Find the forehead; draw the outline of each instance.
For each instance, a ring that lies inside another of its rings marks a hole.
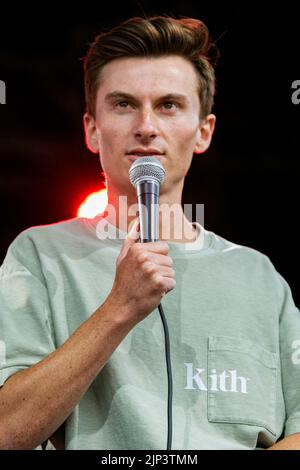
[[[128,58],[116,59],[104,66],[101,72],[101,77],[98,91],[98,95],[105,97],[106,94],[112,92],[116,89],[132,94],[145,92],[152,95],[175,93],[198,94],[198,85],[197,74],[192,64],[184,58],[175,55],[155,58]]]

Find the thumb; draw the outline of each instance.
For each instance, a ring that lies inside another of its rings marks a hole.
[[[126,246],[127,245],[130,245],[138,241],[140,235],[139,226],[139,218],[137,217],[131,222],[131,226],[128,231],[127,235],[124,242]]]
[[[130,229],[127,234],[126,238],[125,238],[122,246],[121,251],[118,257],[117,264],[119,264],[123,259],[126,255],[131,245],[133,245],[139,238],[139,219],[137,218],[130,223],[132,224]]]

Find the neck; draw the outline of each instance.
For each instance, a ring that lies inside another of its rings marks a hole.
[[[174,186],[170,191],[161,191],[159,199],[159,240],[180,242],[185,243],[194,241],[197,235],[197,231],[186,217],[182,209],[181,200],[182,196],[183,182],[176,187]],[[112,225],[123,231],[128,232],[128,228],[133,220],[138,216],[137,196],[134,188],[126,193],[117,190],[111,183],[107,182],[108,201],[108,205],[105,217]]]

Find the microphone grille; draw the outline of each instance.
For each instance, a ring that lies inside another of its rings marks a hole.
[[[165,175],[165,171],[163,166],[159,160],[154,157],[150,156],[146,156],[144,157],[140,157],[135,160],[131,166],[129,172],[129,177],[131,182],[135,187],[141,181],[150,180],[155,181],[160,184],[163,182]]]

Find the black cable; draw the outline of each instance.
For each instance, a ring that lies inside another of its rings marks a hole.
[[[171,365],[170,348],[170,344],[168,327],[167,323],[161,303],[157,306],[159,311],[163,325],[165,338],[165,351],[167,371],[168,383],[168,392],[167,415],[168,428],[167,441],[167,450],[171,450],[172,446],[172,407],[173,389],[172,372]]]

